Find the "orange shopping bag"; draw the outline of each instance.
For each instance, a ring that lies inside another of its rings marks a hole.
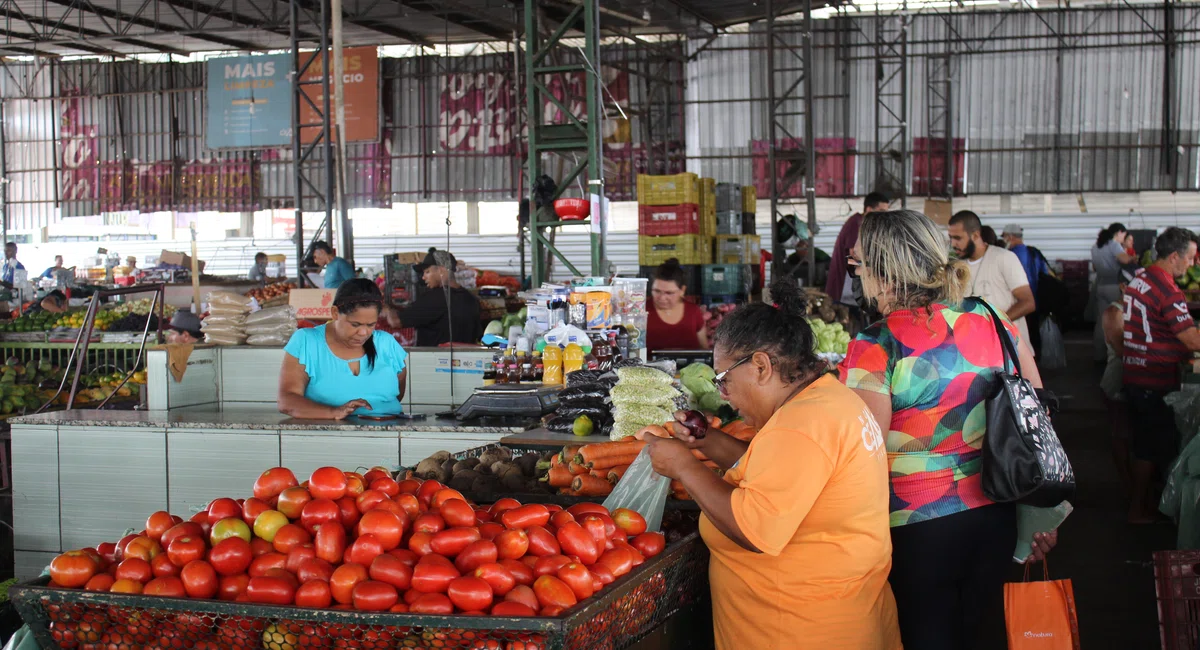
[[[1076,608],[1071,580],[1050,580],[1047,566],[1043,560],[1044,580],[1030,582],[1029,577],[1029,564],[1026,563],[1024,581],[1004,584],[1005,615],[1009,650],[1079,650],[1080,646]]]

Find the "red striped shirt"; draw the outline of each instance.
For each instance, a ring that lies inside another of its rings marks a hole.
[[[1188,349],[1177,336],[1195,325],[1187,307],[1186,299],[1168,272],[1158,266],[1151,266],[1132,280],[1124,293],[1124,384],[1148,389],[1168,391],[1178,390],[1180,385],[1179,364],[1190,356]]]

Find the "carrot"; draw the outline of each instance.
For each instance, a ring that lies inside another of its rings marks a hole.
[[[613,485],[605,479],[588,474],[576,476],[571,487],[574,492],[579,496],[607,496],[612,490]]]
[[[647,436],[654,436],[664,438],[669,438],[672,436],[665,427],[656,425],[650,425],[639,430],[635,435],[635,439],[645,441]]]
[[[757,429],[751,427],[741,420],[737,420],[726,424],[721,430],[729,435],[742,441],[750,441],[757,433]]]
[[[578,445],[565,445],[559,455],[560,461],[566,463],[575,457],[578,453],[580,446]]]
[[[579,448],[579,455],[585,463],[591,463],[600,458],[619,456],[636,455],[646,445],[645,441],[635,441],[629,441],[587,444]]]
[[[682,483],[677,479],[672,479],[670,482],[670,488],[674,491],[686,491]]]
[[[691,452],[694,457],[703,462],[709,460],[709,459],[703,452],[698,449],[692,449]]]
[[[702,463],[707,467],[714,470],[718,470],[721,468],[715,462],[710,460],[707,460]]]
[[[690,494],[685,490],[681,490],[679,491],[673,491],[671,496],[678,500],[686,500],[690,501],[693,500]]]
[[[632,464],[637,457],[637,454],[630,455],[614,456],[601,458],[589,464],[592,469],[609,469],[613,467]]]
[[[575,475],[580,475],[585,474],[589,471],[589,467],[571,460],[566,466],[570,474]]]
[[[567,487],[572,483],[573,476],[567,466],[561,464],[550,468],[547,473],[546,477],[542,479],[551,487],[559,488],[563,487]]]
[[[608,481],[615,485],[623,476],[628,469],[628,465],[622,465],[609,469],[606,476]]]

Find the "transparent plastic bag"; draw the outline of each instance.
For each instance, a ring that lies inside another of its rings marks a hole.
[[[278,325],[290,323],[295,324],[295,310],[290,304],[261,310],[247,316],[245,320],[247,325],[257,324],[266,325]]]
[[[1180,434],[1180,445],[1181,449],[1185,448],[1200,430],[1200,391],[1192,390],[1186,390],[1167,394],[1164,398],[1164,402],[1172,408],[1177,428]]]
[[[210,309],[217,308],[224,308],[239,309],[248,312],[254,303],[253,299],[239,294],[225,291],[215,291],[209,293],[206,297],[206,302],[210,305]]]
[[[621,384],[633,387],[671,386],[674,380],[672,375],[649,366],[634,366],[616,369]]]
[[[1037,365],[1040,370],[1052,370],[1064,368],[1067,366],[1065,344],[1060,330],[1052,318],[1048,317],[1042,321],[1039,329],[1041,337],[1041,345],[1040,356],[1037,360]]]
[[[670,480],[654,471],[648,447],[642,450],[602,504],[610,511],[620,508],[628,508],[641,514],[646,521],[648,531],[659,531],[670,486]]]
[[[249,336],[278,336],[283,337],[286,341],[296,329],[296,324],[293,322],[290,323],[276,324],[267,324],[257,323],[252,325],[248,324],[245,327],[245,333]]]
[[[682,393],[671,385],[655,386],[649,390],[643,387],[637,386],[622,382],[618,384],[609,391],[611,401],[615,403],[669,404]]]
[[[612,410],[613,419],[626,423],[635,423],[644,426],[652,424],[660,424],[674,419],[674,410],[668,406],[663,406],[636,404],[617,404]]]
[[[246,339],[246,344],[254,346],[281,346],[286,345],[291,335],[271,334],[251,334]]]
[[[202,321],[202,329],[225,327],[232,327],[243,328],[245,319],[243,315],[235,315],[211,314]]]

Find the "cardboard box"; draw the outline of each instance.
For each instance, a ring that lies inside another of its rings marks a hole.
[[[936,198],[926,198],[924,205],[924,214],[937,224],[946,226],[954,213],[951,200]]]
[[[396,262],[400,264],[418,264],[422,262],[427,253],[425,252],[405,252],[401,253],[394,253]]]
[[[315,320],[328,320],[332,318],[331,310],[336,290],[328,289],[293,289],[289,294],[289,304],[296,309],[296,319]]]
[[[159,260],[159,264],[179,266],[190,269],[192,264],[190,256],[185,253],[173,251],[163,250],[160,255]]]

